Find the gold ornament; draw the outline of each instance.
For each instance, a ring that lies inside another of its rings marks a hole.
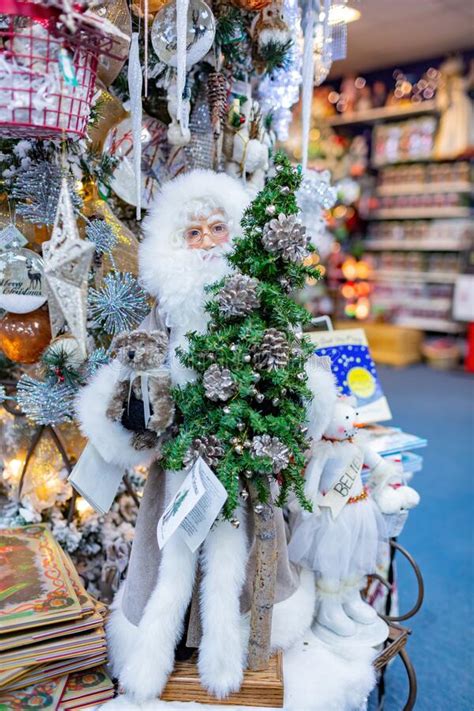
[[[82,185],[81,194],[83,201],[83,206],[82,213],[88,218],[100,218],[106,221],[113,231],[117,238],[117,242],[110,255],[105,254],[103,258],[103,266],[105,272],[109,271],[114,267],[121,272],[128,272],[134,275],[138,275],[138,240],[134,235],[116,216],[106,201],[99,197],[97,186],[93,181],[91,181]]]
[[[53,337],[67,324],[70,332],[77,340],[84,358],[87,353],[86,341],[87,337],[86,319],[87,307],[87,280],[94,250],[94,244],[80,239],[67,183],[63,178],[58,204],[58,209],[51,239],[43,244],[44,267],[47,287],[51,326]]]
[[[149,21],[152,21],[154,15],[163,7],[171,1],[169,0],[148,0],[148,13]],[[145,12],[145,0],[138,0],[138,2],[132,3],[131,8],[133,14],[143,19]]]
[[[92,126],[88,128],[88,134],[91,141],[91,147],[95,152],[100,153],[103,151],[104,143],[108,133],[111,130],[129,115],[118,98],[109,93],[106,89],[101,89],[97,102],[98,111],[99,115],[97,120]]]
[[[131,15],[128,6],[127,0],[103,0],[99,4],[94,6],[94,13],[100,17],[108,20],[116,26],[122,33],[131,39],[132,30]],[[119,60],[102,55],[99,60],[97,74],[97,80],[108,88],[115,80],[123,67],[128,55],[128,42],[123,54],[125,59]]]
[[[273,0],[232,0],[232,4],[233,4],[243,10],[251,12],[258,12],[270,4]]]
[[[7,313],[0,321],[0,348],[8,359],[18,363],[29,364],[36,363],[41,354],[50,342],[51,332],[48,314],[47,310],[40,309],[24,314]]]

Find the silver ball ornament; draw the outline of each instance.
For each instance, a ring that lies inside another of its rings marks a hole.
[[[247,354],[243,356],[243,360],[245,363],[249,363],[251,360],[251,356],[248,354]]]
[[[271,216],[275,214],[276,213],[276,209],[275,205],[271,204],[267,206],[265,210],[266,214]]]
[[[261,393],[257,393],[255,397],[256,401],[259,403],[263,402],[264,398],[264,395]]]

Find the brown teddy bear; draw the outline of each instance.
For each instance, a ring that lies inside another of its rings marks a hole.
[[[168,337],[164,331],[156,330],[150,331],[137,330],[122,333],[115,337],[112,345],[123,368],[123,376],[118,382],[108,406],[106,414],[112,420],[121,423],[125,428],[134,432],[132,443],[135,450],[154,448],[163,434],[173,421],[175,410],[170,392],[171,380],[169,371],[163,366],[168,350]],[[149,409],[150,415],[148,420],[142,391],[143,387],[148,387]]]

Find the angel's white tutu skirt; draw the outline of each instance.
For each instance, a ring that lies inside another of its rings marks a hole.
[[[347,503],[336,519],[333,518],[329,508],[324,507],[319,514],[302,514],[296,524],[290,540],[289,551],[290,560],[315,572],[318,577],[338,583],[351,579],[361,578],[375,571],[380,545],[384,538],[384,526],[383,519],[376,504],[369,497],[354,503]]]

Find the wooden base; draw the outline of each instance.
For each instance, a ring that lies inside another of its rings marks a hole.
[[[390,324],[340,321],[335,324],[336,329],[362,327],[365,332],[374,361],[382,364],[400,367],[421,361],[421,346],[424,336],[422,331]]]
[[[256,672],[247,670],[244,675],[244,680],[239,692],[232,694],[224,700],[213,697],[201,686],[196,662],[194,658],[181,662],[176,662],[174,670],[160,698],[166,701],[172,701],[187,702],[191,701],[208,704],[283,708],[284,693],[282,665],[282,654],[279,652],[270,659],[269,666],[265,671]]]

